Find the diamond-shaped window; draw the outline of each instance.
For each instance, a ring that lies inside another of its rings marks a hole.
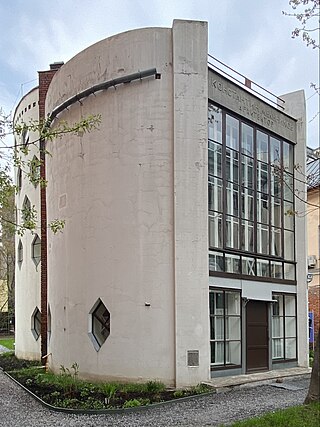
[[[41,331],[41,313],[37,306],[33,312],[32,316],[31,317],[31,331],[33,335],[36,340],[40,337]]]
[[[110,313],[100,298],[99,298],[92,308],[90,312],[89,323],[90,321],[89,330],[89,335],[94,346],[97,351],[99,350],[109,336],[110,334]]]

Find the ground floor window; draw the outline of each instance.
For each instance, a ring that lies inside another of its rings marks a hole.
[[[211,363],[212,367],[233,367],[241,365],[241,301],[240,292],[225,290],[210,290],[209,298],[210,310],[210,334],[211,356]]]
[[[296,318],[296,296],[291,294],[273,294],[273,300],[275,301],[272,305],[272,359],[275,361],[279,361],[291,359],[296,359],[297,347]]]

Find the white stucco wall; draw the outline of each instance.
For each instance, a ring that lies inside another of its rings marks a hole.
[[[76,360],[83,376],[131,379],[160,379],[168,383],[174,383],[174,369],[173,241],[172,154],[172,41],[170,29],[143,29],[122,34],[102,41],[82,52],[62,67],[53,80],[47,96],[47,112],[64,100],[83,89],[100,82],[154,67],[161,73],[161,80],[150,78],[98,93],[71,107],[60,117],[72,122],[87,114],[101,114],[102,120],[99,130],[80,136],[68,136],[47,145],[53,157],[48,159],[48,186],[47,193],[49,220],[57,217],[67,219],[64,233],[53,237],[49,235],[48,260],[48,296],[51,313],[52,334],[48,349],[52,353],[51,366],[58,369],[61,364],[67,366]],[[99,297],[111,313],[111,335],[97,353],[88,336],[88,314]]]
[[[31,317],[36,307],[41,309],[40,298],[40,264],[36,267],[32,259],[32,245],[35,235],[28,231],[26,231],[23,236],[15,235],[16,258],[19,241],[20,239],[23,245],[23,260],[20,266],[16,261],[15,276],[15,322],[17,326],[15,334],[15,352],[18,357],[29,359],[40,359],[40,339],[36,340],[31,331]],[[27,161],[32,159],[34,155],[39,158],[38,144],[33,145],[32,143],[38,140],[38,134],[29,130],[29,152],[27,156],[22,158],[25,163],[21,165],[22,173],[22,184],[21,189],[16,195],[16,204],[18,225],[21,221],[21,209],[26,195],[35,207],[38,213],[38,228],[34,231],[40,236],[40,200],[39,185],[35,188],[33,184],[29,181],[27,174],[30,172]],[[29,124],[33,120],[38,120],[38,88],[35,88],[26,95],[22,99],[16,108],[13,122],[17,124]],[[16,135],[16,142],[18,145],[22,143],[22,138]],[[15,184],[17,181],[17,169],[15,169]]]
[[[297,120],[297,143],[295,149],[295,157],[294,161],[297,168],[295,172],[295,193],[297,197],[295,197],[295,209],[298,214],[295,217],[295,236],[297,268],[297,323],[298,345],[298,362],[300,366],[308,366],[308,320],[308,311],[307,307],[308,303],[307,290],[307,223],[305,214],[307,207],[303,200],[307,198],[307,192],[305,180],[306,150],[306,110],[305,95],[303,89],[295,92],[289,93],[281,96],[285,101],[285,112],[293,117]]]
[[[47,113],[67,99],[92,85],[121,76],[156,67],[162,79],[150,78],[110,89],[89,97],[62,113],[58,118],[72,122],[87,114],[101,114],[102,120],[99,130],[86,135],[67,136],[47,145],[52,155],[47,162],[48,183],[47,194],[49,219],[66,218],[66,228],[62,234],[48,238],[48,300],[50,305],[52,332],[48,348],[52,355],[50,363],[54,370],[78,361],[81,376],[137,380],[158,379],[172,385],[189,385],[208,379],[209,362],[208,347],[207,220],[207,26],[201,22],[174,21],[173,29],[155,28],[130,31],[99,42],[77,55],[57,72],[48,91],[46,109]],[[99,297],[111,312],[111,334],[97,353],[87,335],[89,312]],[[200,350],[200,368],[187,368],[186,350]]]
[[[175,290],[176,380],[177,386],[194,385],[209,378],[209,355],[208,248],[208,210],[207,191],[208,169],[207,165],[208,149],[208,130],[207,126],[208,96],[207,35],[207,22],[190,22],[175,20],[173,27],[173,46],[174,136],[174,238]],[[187,351],[199,351],[199,366],[187,367]]]

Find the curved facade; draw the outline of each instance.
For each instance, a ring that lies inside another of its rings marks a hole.
[[[15,287],[16,311],[15,315],[18,326],[15,335],[15,345],[17,357],[25,358],[38,359],[40,350],[40,330],[38,327],[37,314],[41,307],[40,294],[40,277],[41,267],[40,260],[37,256],[37,250],[36,237],[40,237],[40,219],[38,215],[37,222],[37,227],[34,234],[26,232],[21,237],[17,234],[15,240],[16,252]],[[35,131],[23,132],[19,137],[15,135],[15,146],[28,146],[28,155],[22,158],[23,162],[20,168],[15,169],[15,177],[18,190],[16,194],[16,217],[18,226],[23,222],[22,213],[23,207],[29,199],[30,206],[34,206],[39,210],[40,202],[39,185],[35,185],[31,183],[28,177],[30,170],[29,162],[34,158],[38,158],[39,154],[38,135]],[[22,125],[39,119],[39,110],[38,106],[39,94],[38,88],[35,88],[23,97],[16,108],[13,123]]]
[[[53,77],[45,98],[45,115],[55,112],[52,127],[62,120],[73,123],[90,114],[101,114],[101,123],[98,130],[68,134],[47,143],[47,149],[53,156],[47,156],[47,216],[49,222],[57,218],[66,220],[65,230],[57,235],[48,234],[47,258],[48,266],[48,350],[50,367],[56,371],[75,362],[79,364],[81,377],[133,381],[157,379],[175,387],[193,385],[216,376],[239,374],[299,365],[307,366],[306,294],[303,279],[305,272],[305,248],[300,244],[300,260],[296,255],[297,247],[290,253],[272,242],[272,232],[286,238],[303,240],[304,218],[300,220],[296,233],[284,219],[287,200],[279,183],[276,212],[279,223],[245,219],[238,208],[236,195],[232,197],[232,213],[228,211],[229,190],[236,192],[243,163],[239,166],[239,156],[246,156],[247,172],[254,165],[266,171],[275,166],[258,157],[258,135],[263,134],[268,148],[278,141],[282,164],[286,150],[294,155],[295,162],[303,164],[305,137],[293,118],[260,100],[207,68],[207,23],[177,20],[170,28],[148,28],[131,31],[102,40],[80,53],[60,68]],[[265,344],[261,360],[257,342],[250,357],[248,320],[254,311],[265,312]],[[267,228],[271,243],[245,247],[235,244],[242,238],[249,243],[249,224],[258,242],[258,231]],[[256,148],[243,154],[243,129],[249,131],[246,144]],[[278,323],[292,325],[283,337],[277,335]],[[287,98],[287,108],[303,99],[303,93]],[[235,227],[242,221],[248,222],[244,229],[234,228],[233,239],[229,241],[230,223]],[[257,178],[251,177],[256,196],[263,193]],[[273,203],[275,196],[265,190],[264,203]],[[304,121],[305,110],[287,112]],[[262,218],[265,207],[255,206],[256,218]],[[281,308],[293,310],[290,315],[281,315]],[[230,134],[234,141],[241,141],[229,148]],[[233,158],[232,176],[223,171],[229,170]],[[221,191],[225,192],[225,201],[220,203]]]

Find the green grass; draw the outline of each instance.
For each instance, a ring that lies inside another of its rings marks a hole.
[[[14,350],[14,338],[0,338],[0,345],[1,345],[9,349],[10,350]]]
[[[320,402],[319,402],[308,405],[304,405],[290,408],[286,409],[267,414],[263,416],[251,419],[244,421],[237,422],[231,425],[231,427],[319,427],[320,423]]]

